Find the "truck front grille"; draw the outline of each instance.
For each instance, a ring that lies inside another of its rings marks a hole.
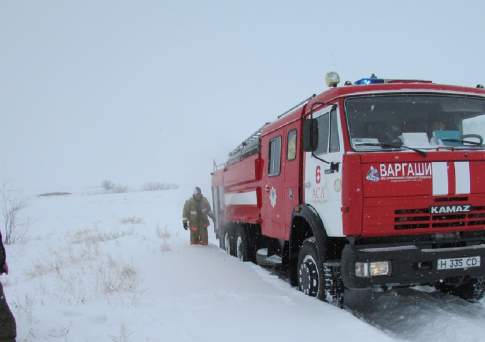
[[[472,206],[471,211],[466,213],[434,214],[432,214],[430,208],[398,209],[394,211],[394,228],[398,230],[409,229],[442,228],[463,227],[472,226],[476,228],[478,226],[485,226],[485,206]]]

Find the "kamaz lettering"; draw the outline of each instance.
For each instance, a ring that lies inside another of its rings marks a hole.
[[[451,205],[447,206],[434,206],[430,208],[431,215],[432,214],[444,214],[457,213],[470,212],[471,210],[471,205]]]

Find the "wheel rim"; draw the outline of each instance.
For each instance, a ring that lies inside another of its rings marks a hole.
[[[224,247],[227,254],[230,254],[231,250],[230,249],[230,241],[228,232],[226,232],[224,236]]]
[[[242,237],[240,236],[237,237],[236,246],[236,255],[238,259],[243,260],[242,245]]]
[[[318,293],[319,283],[319,273],[316,261],[311,255],[306,255],[301,263],[298,271],[299,287],[301,291],[307,295],[315,297]]]

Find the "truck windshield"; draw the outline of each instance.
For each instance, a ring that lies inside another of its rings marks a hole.
[[[423,94],[385,95],[361,96],[346,99],[345,106],[352,147],[358,151],[378,151],[392,149],[403,149],[402,146],[423,149],[447,148],[454,149],[484,149],[483,140],[485,133],[485,98],[449,95]]]

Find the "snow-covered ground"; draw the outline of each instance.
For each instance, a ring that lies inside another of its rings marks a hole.
[[[483,341],[485,337],[485,307],[483,303],[473,305],[451,297],[423,291],[409,290],[383,295],[364,312],[349,312],[305,296],[267,270],[250,263],[243,263],[223,253],[212,235],[209,247],[189,246],[187,233],[181,227],[181,207],[190,190],[176,189],[156,192],[133,192],[117,194],[98,194],[80,193],[67,196],[32,198],[21,215],[30,222],[24,241],[7,247],[11,274],[2,277],[7,297],[16,316],[20,341],[234,341],[307,341],[311,340],[372,342],[404,340],[421,341]]]

